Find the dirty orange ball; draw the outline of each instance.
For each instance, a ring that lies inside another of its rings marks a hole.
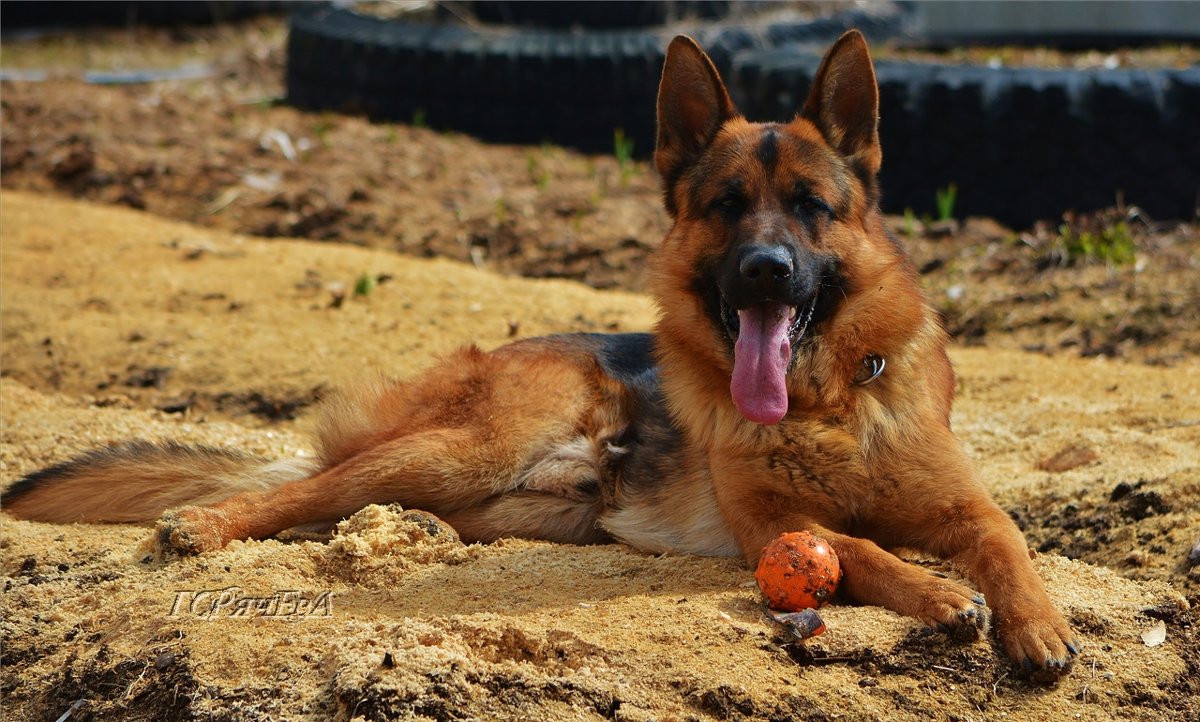
[[[841,577],[840,565],[835,552],[826,541],[807,532],[786,532],[763,548],[755,577],[771,608],[791,612],[822,607],[833,597]]]

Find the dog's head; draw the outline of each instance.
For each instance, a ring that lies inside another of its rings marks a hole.
[[[781,420],[788,409],[787,377],[799,354],[834,317],[847,291],[846,267],[869,241],[868,219],[877,217],[877,175],[882,161],[878,138],[878,86],[863,35],[851,30],[827,52],[801,112],[789,123],[749,123],[738,114],[711,60],[690,37],[675,37],[668,49],[658,99],[658,133],[655,163],[664,181],[665,204],[675,223],[656,259],[655,288],[665,316],[674,316],[670,334],[696,333],[698,354],[711,347],[718,362],[730,368],[730,392],[743,417],[767,425]]]

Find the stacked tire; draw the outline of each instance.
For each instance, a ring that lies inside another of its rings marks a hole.
[[[1119,196],[1157,218],[1190,218],[1195,216],[1200,180],[1200,68],[1142,70],[1117,69],[1067,70],[998,68],[878,61],[881,98],[881,131],[885,157],[882,179],[885,211],[933,213],[936,189],[955,183],[958,189],[957,215],[989,215],[1016,227],[1059,216],[1066,208],[1082,211],[1112,206]],[[498,142],[563,144],[591,152],[612,152],[615,128],[634,140],[634,152],[647,156],[654,144],[654,105],[665,45],[676,29],[634,28],[583,31],[557,28],[495,29],[388,21],[328,6],[302,5],[292,18],[287,77],[289,100],[302,108],[362,112],[378,119],[424,123]],[[759,121],[791,119],[803,101],[825,46],[849,27],[860,27],[875,41],[899,31],[899,19],[854,11],[815,21],[741,27],[724,23],[699,23],[688,31],[708,50],[744,114]]]
[[[289,40],[287,81],[289,101],[302,108],[363,112],[374,118],[407,122],[423,122],[440,129],[452,129],[494,141],[520,143],[556,142],[596,151],[612,149],[614,128],[621,128],[639,139],[653,137],[653,98],[664,51],[659,40],[648,33],[619,31],[581,35],[557,31],[479,32],[461,26],[388,22],[333,8],[302,10],[293,17]]]
[[[1158,218],[1193,218],[1200,191],[1200,68],[1140,70],[1120,69],[1069,70],[999,68],[882,61],[876,64],[881,96],[881,140],[885,154],[881,180],[887,210],[932,213],[936,189],[955,183],[958,188],[956,214],[989,215],[1017,227],[1058,216],[1066,209],[1088,210],[1112,206],[1120,196]],[[821,58],[775,50],[743,54],[735,63],[733,80],[758,118],[789,119],[806,92]]]
[[[406,122],[420,121],[440,129],[453,129],[491,141],[521,143],[554,142],[593,152],[611,152],[617,127],[635,141],[635,152],[645,155],[652,149],[655,136],[654,105],[665,49],[671,34],[660,27],[583,31],[547,28],[522,30],[468,28],[460,25],[393,22],[330,6],[301,6],[292,17],[288,49],[287,85],[289,101],[302,108],[362,112],[379,119]],[[856,11],[811,27],[809,23],[779,23],[757,33],[717,24],[697,26],[692,33],[705,46],[722,72],[728,72],[737,53],[803,38],[831,39],[852,26],[878,26],[882,35],[886,23]]]

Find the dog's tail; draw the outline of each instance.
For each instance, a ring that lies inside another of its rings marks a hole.
[[[273,462],[241,452],[169,442],[132,441],[87,452],[65,462],[33,473],[12,484],[0,497],[0,508],[17,518],[58,523],[85,522],[142,522],[156,519],[167,509],[185,504],[211,504],[240,492],[265,490],[287,482],[307,477],[317,470],[316,460],[299,458]]]

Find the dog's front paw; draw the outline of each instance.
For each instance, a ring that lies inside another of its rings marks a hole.
[[[922,608],[916,616],[927,624],[950,637],[959,641],[969,642],[977,640],[986,635],[989,619],[983,596],[959,584],[941,577],[935,577],[935,581],[929,584],[923,598]]]
[[[1064,619],[1057,612],[1051,611],[1040,616],[1006,618],[1000,626],[998,636],[1009,657],[1017,664],[1023,673],[1036,681],[1046,683],[1053,682],[1070,672],[1081,645]]]
[[[224,530],[226,526],[222,513],[202,507],[184,507],[164,513],[156,525],[152,544],[156,554],[161,560],[181,556],[191,556],[223,548],[226,541]]]

